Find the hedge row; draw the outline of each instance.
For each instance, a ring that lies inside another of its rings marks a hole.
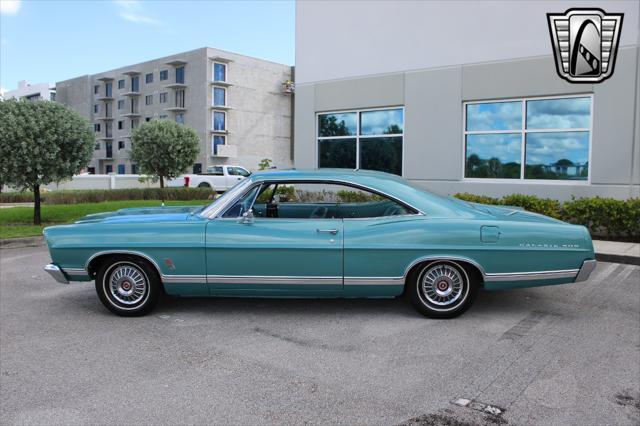
[[[455,197],[467,201],[485,204],[521,207],[529,211],[539,213],[571,223],[583,225],[589,228],[592,235],[619,238],[629,238],[636,241],[640,238],[640,198],[633,198],[625,200],[598,197],[574,199],[562,203],[554,199],[544,198],[528,195],[514,194],[499,198],[495,198],[465,193],[458,193]]]
[[[159,188],[138,188],[103,190],[62,190],[42,193],[42,198],[45,204],[66,204],[89,203],[108,201],[137,200],[159,200],[164,198],[164,200],[204,200],[213,199],[214,192],[209,188],[166,188],[163,190]],[[0,193],[0,203],[33,202],[33,193],[29,192]],[[161,191],[165,191],[163,198]]]

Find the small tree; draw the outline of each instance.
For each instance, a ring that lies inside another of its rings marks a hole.
[[[164,179],[173,179],[186,172],[194,162],[199,152],[199,144],[200,140],[195,130],[170,120],[154,120],[141,125],[132,132],[132,148],[130,152],[130,159],[138,165],[142,174],[150,175],[153,182],[160,181],[160,187],[164,188]]]
[[[28,101],[9,100],[0,102],[0,159],[0,171],[3,183],[19,190],[31,189],[34,194],[34,224],[41,224],[40,187],[44,185],[69,179],[88,165],[92,157],[95,139],[89,122],[75,112],[59,103],[47,101]]]
[[[273,160],[266,158],[260,161],[258,165],[260,171],[265,170],[266,170],[270,168]]]

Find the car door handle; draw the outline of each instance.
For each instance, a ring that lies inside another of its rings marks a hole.
[[[332,234],[334,235],[338,233],[338,229],[317,229],[317,233],[325,233]]]

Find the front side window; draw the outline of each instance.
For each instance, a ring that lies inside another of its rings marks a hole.
[[[318,167],[323,168],[340,168],[376,170],[401,175],[402,171],[402,166],[404,122],[404,111],[401,107],[391,109],[367,110],[348,112],[324,113],[318,115]]]
[[[223,88],[218,87],[214,87],[213,90],[213,105],[216,106],[225,106],[226,104],[226,90]]]
[[[253,192],[255,188],[249,194],[256,198],[254,203],[249,205],[256,217],[278,219],[348,219],[385,217],[418,213],[413,209],[387,197],[359,188],[341,184],[326,182],[274,182],[262,184],[258,192]],[[246,195],[225,213],[225,217],[237,217],[247,210]],[[238,208],[239,203],[243,209]]]
[[[529,179],[586,181],[589,175],[589,155],[591,118],[591,96],[578,96],[577,97],[542,99],[523,99],[514,101],[471,103],[465,104],[465,177],[524,180]]]
[[[251,174],[247,170],[241,167],[228,167],[227,170],[228,170],[228,174],[234,176],[240,176],[247,177]]]
[[[213,114],[213,130],[216,131],[225,131],[226,129],[226,115],[224,112],[218,111],[214,111]]]
[[[226,82],[226,64],[220,63],[214,63],[213,76],[213,81],[222,82]]]

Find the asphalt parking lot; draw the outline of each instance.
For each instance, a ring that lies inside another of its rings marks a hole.
[[[465,315],[454,320],[431,320],[421,317],[403,300],[168,299],[148,317],[129,319],[112,316],[98,301],[92,284],[59,285],[41,270],[50,259],[44,247],[0,249],[0,424],[204,424],[476,424],[640,424],[640,267],[601,262],[588,282],[561,286],[496,292],[481,292],[475,305]],[[503,410],[495,416],[476,410],[488,403]],[[464,408],[450,402],[460,397],[475,401]]]

